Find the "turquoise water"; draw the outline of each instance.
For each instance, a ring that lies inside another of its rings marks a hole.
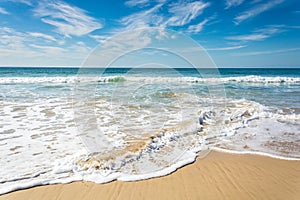
[[[115,76],[126,77],[130,71],[130,76],[143,77],[170,77],[174,76],[181,77],[211,77],[218,78],[235,77],[241,79],[236,81],[230,81],[224,80],[223,83],[227,97],[240,99],[243,98],[261,103],[270,106],[276,106],[282,108],[292,108],[298,113],[300,108],[299,102],[300,96],[300,89],[299,85],[300,69],[263,69],[225,68],[219,69],[217,74],[215,70],[205,69],[201,69],[200,72],[194,69],[185,69],[187,68],[176,69],[176,73],[168,69],[140,69],[136,70],[132,73],[130,68],[109,68],[104,71],[96,69],[85,69],[80,71],[80,76]],[[9,98],[15,99],[30,98],[34,98],[45,95],[54,96],[58,95],[67,96],[72,95],[73,83],[67,84],[60,78],[61,82],[53,80],[46,81],[47,77],[57,78],[70,77],[76,76],[79,72],[79,68],[0,68],[0,76],[3,80],[0,86],[1,94],[0,99]],[[44,82],[32,82],[24,80],[22,82],[22,77],[27,78],[31,77],[44,78]],[[248,77],[251,76],[274,79],[274,83],[269,85],[267,81],[261,80],[255,80],[251,81],[252,77]],[[200,92],[205,90],[205,84],[198,83],[192,86],[194,90]],[[10,82],[5,82],[5,78],[11,78],[15,78],[19,77],[20,81],[13,84]],[[285,81],[286,78],[297,79],[293,81]],[[248,81],[242,82],[244,76]],[[280,76],[281,80],[275,80]]]
[[[0,77],[7,77],[11,76],[24,77],[28,76],[32,77],[45,76],[66,76],[77,75],[79,68],[32,68],[28,67],[24,68],[20,67],[0,67]],[[254,75],[272,77],[280,76],[295,77],[300,77],[300,70],[297,68],[219,68],[219,72],[223,77],[234,76],[243,76]],[[105,75],[121,75],[131,70],[131,68],[109,68],[105,70]],[[185,68],[178,68],[174,69],[184,76],[200,76],[195,69]],[[150,75],[154,75],[153,73],[153,69],[147,69],[139,69],[138,72]],[[85,72],[92,75],[97,75],[98,69],[86,69]],[[209,69],[201,69],[201,72],[214,76],[216,74]],[[169,71],[165,69],[156,70],[156,75],[165,76],[164,71]]]

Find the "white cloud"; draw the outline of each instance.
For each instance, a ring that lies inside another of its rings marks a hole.
[[[208,19],[206,19],[204,20],[199,23],[195,25],[190,25],[187,30],[187,32],[193,34],[198,33],[202,31],[204,26],[208,21]]]
[[[7,1],[17,3],[21,3],[25,4],[29,6],[32,6],[33,4],[32,0],[4,0],[2,1]]]
[[[99,43],[103,43],[105,41],[109,38],[109,36],[99,35],[89,35],[89,37],[93,38],[95,40]]]
[[[274,7],[275,6],[284,2],[284,0],[271,0],[266,3],[263,3],[253,8],[242,13],[236,17],[234,22],[237,24],[239,24],[244,21],[248,19],[256,16]]]
[[[284,30],[283,30],[281,25],[274,25],[266,28],[260,29],[255,31],[251,34],[242,35],[232,36],[226,37],[226,39],[230,40],[247,41],[261,41],[268,38],[272,37],[272,36],[281,32],[286,31]]]
[[[7,27],[0,27],[0,34],[8,33],[12,33],[15,31],[11,28]]]
[[[209,48],[205,50],[212,51],[226,51],[239,49],[247,47],[244,45],[238,45],[240,46],[235,46],[225,47],[213,48]]]
[[[300,51],[300,48],[290,48],[288,49],[281,49],[266,51],[255,51],[251,52],[237,53],[234,55],[241,56],[254,56],[259,55],[274,54],[283,53],[295,51]]]
[[[7,27],[3,27],[1,28],[0,29],[0,65],[3,66],[24,66],[25,62],[35,61],[36,60],[32,58],[39,58],[40,53],[35,51],[33,51],[25,44],[31,40],[27,37],[29,36],[19,32],[18,32],[13,29]]]
[[[129,7],[146,7],[150,5],[150,3],[154,3],[152,2],[159,3],[164,3],[168,0],[156,0],[152,1],[148,0],[126,0],[124,4]]]
[[[209,3],[205,3],[201,1],[190,2],[188,3],[183,1],[181,2],[175,3],[170,5],[169,10],[169,14],[170,12],[173,16],[168,19],[166,23],[166,25],[173,26],[181,26],[185,25],[189,23],[194,19],[198,17],[203,11],[206,8],[210,5]]]
[[[91,50],[91,48],[87,46],[82,42],[78,42],[67,46],[54,46],[41,45],[41,41],[37,40],[37,36],[40,37],[45,37],[53,39],[47,35],[39,33],[22,33],[15,30],[11,28],[5,27],[0,27],[0,66],[47,66],[76,65],[80,65],[84,59],[89,53]]]
[[[30,44],[29,46],[34,48],[42,50],[43,51],[39,51],[47,54],[58,55],[66,51],[64,48],[53,46],[45,46],[33,44]]]
[[[70,35],[81,36],[87,34],[95,30],[102,28],[103,24],[99,23],[96,19],[87,15],[85,11],[77,7],[68,4],[58,0],[52,1],[41,1],[38,5],[34,10],[35,16],[40,17],[43,22],[51,25],[56,27],[56,32],[68,37],[72,36]]]
[[[119,21],[123,28],[116,29],[116,32],[119,32],[131,30],[138,28],[157,27],[164,28],[172,26],[183,26],[189,24],[192,20],[196,18],[202,13],[204,9],[208,7],[211,4],[200,1],[188,2],[180,1],[176,3],[164,4],[166,0],[155,0],[159,3],[154,6],[132,14],[124,17],[119,20]],[[204,25],[210,19],[206,19],[202,23],[190,26],[187,32],[191,33],[195,33],[200,32]],[[141,1],[138,0],[134,1],[130,1],[132,5],[138,2],[143,2]],[[142,1],[145,3],[147,1]]]
[[[225,9],[230,9],[228,8],[235,7],[240,5],[245,1],[243,0],[226,0],[225,5],[226,5]]]
[[[31,45],[36,45],[33,43],[39,43],[39,41],[37,41],[37,38],[41,38],[56,42],[58,41],[52,36],[41,33],[33,32],[25,33],[19,32],[11,28],[6,27],[2,27],[1,29],[0,27],[0,48],[4,48],[12,50],[21,50],[28,51],[31,49],[28,47],[34,47]]]
[[[248,35],[241,35],[237,36],[227,37],[227,39],[232,40],[247,41],[256,41],[263,40],[271,36],[263,34],[250,34]]]
[[[0,7],[0,14],[7,14],[5,15],[11,14],[3,8]]]
[[[56,42],[57,41],[53,36],[37,32],[29,32],[28,34],[33,37],[35,37],[45,39],[47,40]]]
[[[23,43],[28,40],[24,34],[19,32],[17,32],[13,29],[6,27],[1,27],[0,30],[0,48],[3,48],[9,50],[14,50],[21,49],[25,47]]]
[[[102,47],[106,50],[104,51],[111,51],[114,53],[122,52],[126,52],[128,48],[129,49],[137,49],[145,47],[149,44],[151,43],[153,35],[152,34],[151,30],[150,30],[146,28],[144,29],[137,29],[132,31],[124,32],[120,34],[113,37],[113,41],[110,40],[108,44],[104,43]]]
[[[124,3],[124,4],[129,7],[139,6],[143,6],[148,3],[149,3],[149,0],[129,0]]]
[[[77,42],[76,43],[71,45],[67,50],[68,50],[68,52],[66,56],[70,58],[71,58],[75,55],[79,55],[77,56],[80,57],[86,58],[84,57],[91,53],[92,49],[91,47],[87,46],[84,42],[80,41],[79,41]]]
[[[160,26],[163,20],[163,17],[157,14],[158,10],[161,8],[162,4],[159,4],[147,10],[144,10],[130,15],[122,18],[120,21],[120,22],[124,27],[125,25],[125,30],[130,30],[143,27],[148,27],[152,25],[156,26]]]

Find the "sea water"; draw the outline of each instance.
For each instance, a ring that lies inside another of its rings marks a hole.
[[[219,69],[217,74],[212,69],[146,69],[110,68],[105,70],[69,68],[0,68],[0,194],[37,185],[69,182],[83,180],[103,183],[114,180],[131,181],[166,175],[195,160],[196,156],[211,149],[242,153],[250,153],[263,154],[284,159],[300,159],[300,69]]]

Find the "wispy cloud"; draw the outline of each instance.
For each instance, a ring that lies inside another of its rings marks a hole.
[[[5,8],[0,7],[0,14],[5,14],[6,15],[11,14],[9,12],[4,9]]]
[[[263,34],[250,34],[248,35],[242,35],[229,37],[225,38],[231,40],[248,41],[258,41],[263,40],[271,36]]]
[[[60,47],[54,46],[45,46],[33,44],[28,45],[34,48],[42,50],[42,52],[46,53],[47,54],[58,54],[62,53],[66,51],[66,49]]]
[[[87,34],[95,30],[102,28],[103,24],[98,22],[96,19],[87,15],[86,11],[58,0],[52,1],[41,1],[38,5],[34,10],[35,16],[40,17],[43,22],[51,25],[56,27],[56,32],[68,37],[72,36],[70,35],[81,36]]]
[[[191,34],[195,34],[200,32],[202,31],[204,26],[208,21],[208,19],[206,19],[204,20],[199,23],[195,25],[190,25],[187,30],[187,32]]]
[[[124,5],[126,5],[128,7],[139,7],[141,8],[146,7],[154,3],[157,3],[162,4],[168,1],[169,0],[128,0],[126,1],[125,1]]]
[[[109,36],[99,35],[89,35],[89,37],[94,39],[95,40],[99,43],[103,43],[105,41],[109,38]]]
[[[256,16],[274,7],[275,6],[280,4],[284,2],[284,0],[271,0],[266,3],[263,3],[258,5],[253,8],[242,13],[236,17],[235,18],[234,22],[237,24],[239,24],[244,21],[248,19]]]
[[[282,27],[281,25],[274,25],[266,28],[255,30],[252,34],[240,35],[226,37],[226,39],[231,40],[236,40],[245,42],[248,41],[261,41],[271,37],[274,35],[279,33],[285,31]]]
[[[125,30],[129,30],[142,27],[148,27],[152,25],[155,26],[160,26],[163,20],[163,16],[159,15],[158,12],[160,8],[161,8],[163,4],[159,4],[149,9],[138,12],[122,18],[119,22],[124,26],[126,27]]]
[[[38,33],[25,33],[19,32],[11,28],[5,27],[0,27],[0,58],[2,66],[22,66],[26,65],[33,66],[39,66],[43,65],[48,66],[58,66],[63,64],[66,65],[79,65],[82,61],[88,54],[92,49],[82,42],[73,43],[69,45],[59,46],[55,45],[46,45],[38,40],[37,41],[37,37],[46,37],[50,39],[46,34]],[[56,43],[60,44],[59,39]]]
[[[212,51],[226,51],[239,49],[244,48],[247,46],[245,45],[241,45],[237,46],[232,46],[226,47],[212,48],[208,48],[205,50]]]
[[[206,8],[211,4],[203,1],[192,1],[194,2],[179,1],[176,3],[164,4],[165,0],[155,0],[156,4],[154,6],[132,14],[124,17],[119,20],[120,24],[125,28],[118,29],[117,32],[135,29],[135,28],[148,27],[157,27],[164,28],[178,26],[184,26],[190,24],[192,20],[196,19],[203,11]],[[186,31],[189,33],[197,33],[201,31],[203,27],[210,19],[205,19],[205,20],[197,24],[189,26],[189,27]],[[136,0],[131,0],[129,5],[138,5],[144,3],[150,3],[150,1]]]
[[[4,48],[8,50],[10,49],[13,50],[21,49],[25,47],[24,42],[28,40],[25,35],[25,34],[18,32],[13,29],[6,27],[1,27],[0,30],[0,48]]]
[[[31,0],[1,0],[3,1],[7,1],[17,3],[21,3],[25,4],[29,6],[32,6],[33,5],[33,1]]]
[[[226,5],[225,9],[230,9],[228,8],[235,7],[240,5],[245,1],[243,0],[226,0],[225,5]]]
[[[57,41],[53,36],[37,32],[29,32],[28,34],[33,37],[35,37],[45,39],[47,40],[56,42]]]
[[[167,20],[166,25],[171,26],[181,26],[185,25],[189,23],[194,19],[198,17],[203,11],[206,8],[211,4],[206,2],[200,1],[190,2],[188,3],[184,1],[182,1],[180,2],[171,4],[168,11],[172,14],[172,17],[171,17]]]
[[[149,0],[129,0],[124,3],[124,4],[129,7],[140,6],[144,6],[149,3]]]
[[[259,55],[274,54],[283,53],[296,51],[300,51],[300,48],[290,48],[286,49],[279,49],[275,50],[263,51],[257,51],[249,52],[237,53],[234,55],[241,56],[254,56]]]

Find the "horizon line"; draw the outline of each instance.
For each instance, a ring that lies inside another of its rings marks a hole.
[[[93,66],[88,67],[84,66],[0,66],[0,68],[72,68],[77,69],[82,68],[91,69],[110,68],[122,68],[126,69],[131,68],[138,68],[140,67],[121,66],[113,66],[105,67],[101,66],[97,67]],[[222,66],[218,67],[214,67],[216,68],[210,67],[201,67],[201,69],[217,69],[236,68],[253,69],[257,68],[264,69],[288,69],[296,69],[300,68],[300,66],[248,66],[244,67],[240,66]],[[170,69],[166,67],[166,68],[160,67],[162,68],[152,67],[142,67],[139,69]],[[169,68],[180,69],[196,69],[198,68],[188,67],[171,67]]]

